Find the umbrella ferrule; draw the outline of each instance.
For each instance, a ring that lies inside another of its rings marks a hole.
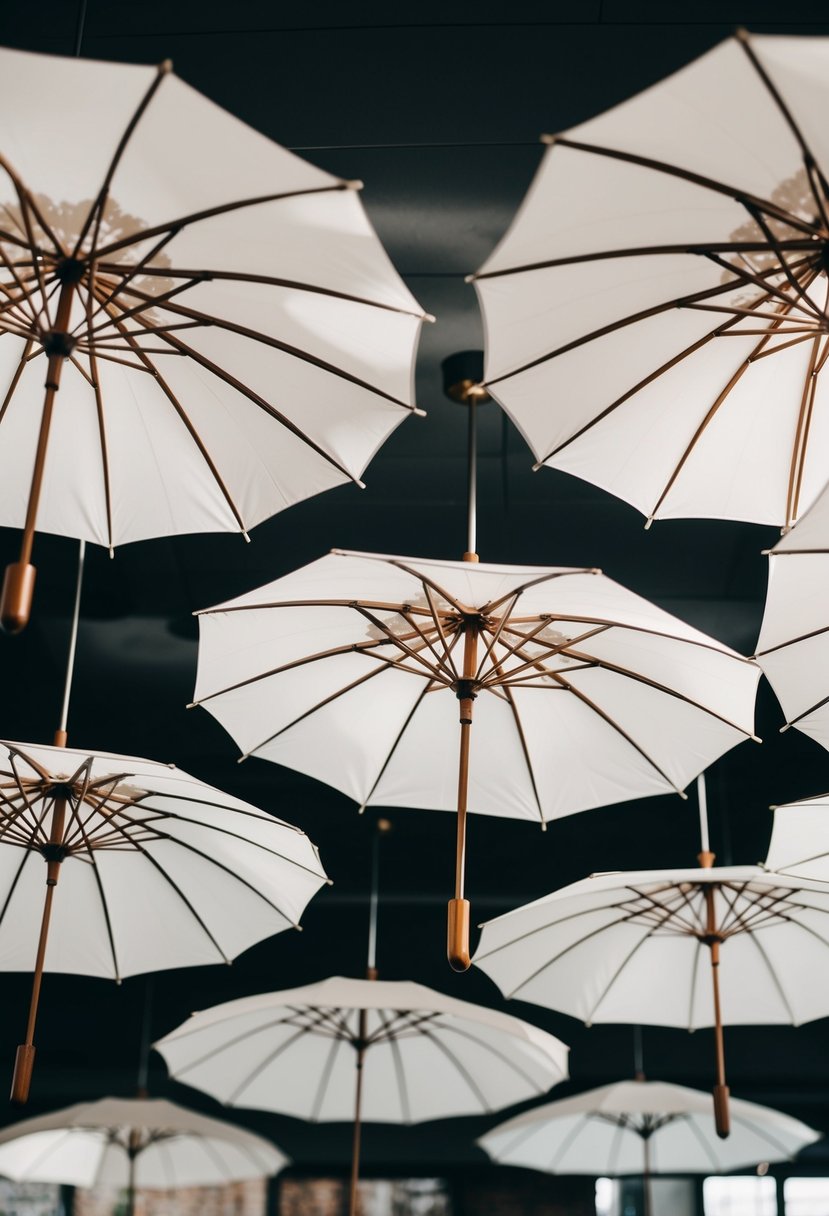
[[[69,332],[55,329],[46,332],[42,339],[42,346],[44,351],[50,359],[56,356],[62,359],[70,356],[75,348],[76,340]],[[50,363],[45,387],[58,391],[59,381]]]
[[[460,724],[469,726],[472,722],[473,703],[478,694],[478,683],[474,679],[460,678],[454,685],[456,696],[460,704]]]

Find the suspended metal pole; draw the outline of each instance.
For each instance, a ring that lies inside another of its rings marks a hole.
[[[700,829],[701,850],[702,854],[710,853],[706,782],[705,774],[701,773],[697,778],[696,784],[697,788]]]
[[[377,979],[376,953],[379,892],[379,850],[381,838],[389,833],[392,827],[391,822],[387,819],[381,818],[376,821],[373,834],[371,858],[371,883],[369,907],[369,921],[367,963],[367,979],[372,980]]]
[[[467,522],[467,543],[465,560],[474,560],[472,556],[477,554],[477,399],[471,395],[468,401],[468,444],[467,461],[468,465]]]

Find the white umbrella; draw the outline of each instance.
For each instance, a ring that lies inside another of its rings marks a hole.
[[[8,570],[1,618],[11,631],[25,624],[35,574],[30,562],[34,528],[113,545],[160,535],[249,528],[294,502],[359,476],[377,449],[398,424],[412,412],[413,365],[423,313],[388,260],[351,183],[313,167],[238,120],[172,75],[169,62],[156,68],[73,60],[2,50],[0,54],[0,332],[6,336],[0,361],[0,523],[25,528],[20,561]]]
[[[790,1160],[804,1147],[818,1140],[821,1134],[777,1110],[738,1099],[731,1099],[732,1132],[726,1142],[711,1134],[710,1094],[681,1086],[642,1078],[608,1085],[530,1109],[488,1131],[477,1143],[498,1163],[559,1174],[642,1175],[647,1183],[651,1174],[725,1173],[765,1162]]]
[[[829,682],[826,675],[829,658],[829,493],[825,489],[807,514],[770,551],[768,590],[756,658],[778,697],[787,719],[785,729],[794,726],[825,746],[829,747]]]
[[[354,1210],[359,1161],[360,1129],[362,1120],[410,1124],[426,1120],[488,1112],[543,1093],[567,1076],[567,1048],[552,1036],[517,1018],[451,998],[417,983],[333,977],[308,986],[235,1000],[196,1014],[156,1044],[174,1077],[208,1092],[226,1104],[275,1111],[314,1121],[354,1120],[350,1211]]]
[[[788,525],[808,507],[829,478],[829,386],[820,374],[827,359],[828,141],[823,117],[829,100],[829,39],[739,35],[638,96],[550,141],[537,176],[512,226],[475,278],[486,326],[486,383],[526,438],[538,462],[578,475],[631,502],[649,518],[714,517]]]
[[[718,1135],[728,1136],[728,1105],[722,1028],[724,1024],[798,1024],[829,1015],[829,886],[750,867],[712,867],[713,854],[702,852],[700,869],[627,872],[591,876],[485,924],[474,962],[492,978],[506,997],[518,997],[577,1017],[586,1022],[645,1023],[688,1028],[714,1026],[716,1054],[715,1109]],[[711,981],[704,976],[710,965]]]
[[[468,903],[462,898],[466,810],[540,823],[589,808],[682,789],[702,768],[751,734],[758,668],[732,651],[593,570],[509,566],[335,552],[279,580],[199,614],[201,635],[195,703],[208,709],[248,754],[276,761],[326,781],[364,805],[409,806],[459,811],[455,898],[450,905],[450,959],[459,970],[468,965]],[[458,710],[461,724],[460,778],[455,755]],[[474,704],[475,745],[469,749]]]
[[[0,912],[0,970],[28,970],[37,959],[26,1041],[18,1050],[13,1097],[25,1102],[34,1058],[33,1033],[43,970],[120,979],[138,973],[202,964],[225,963],[252,945],[297,923],[306,904],[327,880],[314,845],[296,828],[171,766],[120,755],[27,744],[0,743],[0,846]],[[53,895],[60,878],[60,892],[50,928]]]
[[[773,829],[765,864],[770,871],[814,882],[829,882],[829,795],[822,795],[774,807]]]
[[[127,1189],[127,1213],[132,1213],[137,1189],[219,1186],[235,1181],[272,1175],[288,1165],[288,1159],[270,1142],[229,1122],[206,1117],[169,1101],[154,1099],[121,1099],[108,1097],[89,1103],[83,1103],[12,1125],[0,1132],[0,1174],[20,1182],[54,1182],[79,1187],[107,1186]]]

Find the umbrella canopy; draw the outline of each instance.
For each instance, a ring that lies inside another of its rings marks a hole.
[[[817,882],[829,882],[829,795],[821,795],[798,802],[775,807],[772,834],[765,866],[771,871],[791,877]]]
[[[517,1018],[451,998],[417,983],[333,977],[309,986],[236,1000],[196,1014],[156,1044],[173,1077],[204,1090],[227,1104],[275,1111],[315,1121],[355,1119],[350,1209],[354,1211],[362,1120],[410,1124],[426,1120],[491,1111],[543,1093],[567,1076],[567,1047],[552,1036]]]
[[[486,384],[528,440],[538,462],[584,477],[630,502],[650,518],[714,517],[788,525],[810,505],[829,478],[829,387],[821,373],[827,358],[829,142],[823,118],[829,98],[829,39],[739,35],[637,97],[553,139],[512,227],[474,279],[487,326]]]
[[[306,904],[327,880],[315,847],[301,831],[170,766],[136,758],[67,748],[2,742],[0,746],[0,844],[0,911],[0,970],[30,969],[36,957],[35,982],[27,1039],[29,1061],[42,970],[120,978],[138,973],[191,965],[227,962],[255,943],[296,924]],[[52,902],[58,880],[61,886],[50,931]]]
[[[829,493],[825,490],[801,521],[786,534],[770,552],[768,590],[756,657],[775,692],[787,717],[787,727],[794,726],[825,746],[829,747],[829,684],[826,675],[829,658]]]
[[[6,335],[0,362],[0,524],[26,527],[20,562],[12,571],[2,614],[8,629],[21,628],[34,576],[30,562],[33,528],[84,538],[108,546],[161,535],[249,528],[294,502],[359,476],[393,428],[412,412],[413,368],[422,311],[394,270],[360,205],[355,183],[341,180],[306,163],[227,113],[171,74],[169,62],[157,68],[72,60],[1,50],[0,103],[4,132],[0,152],[0,332]]]
[[[107,1097],[14,1124],[0,1132],[0,1174],[18,1181],[51,1181],[79,1187],[108,1186],[129,1189],[219,1186],[233,1181],[275,1174],[289,1163],[287,1158],[272,1143],[227,1121],[206,1117],[169,1101],[154,1099],[123,1099]]]
[[[477,1142],[498,1163],[563,1174],[625,1175],[725,1173],[760,1163],[792,1159],[803,1147],[820,1139],[820,1134],[799,1121],[770,1108],[737,1099],[731,1101],[732,1132],[726,1142],[711,1134],[710,1095],[691,1088],[643,1079],[616,1083],[534,1108],[495,1127]]]
[[[335,551],[286,577],[199,614],[201,635],[195,703],[208,709],[248,754],[276,761],[326,781],[364,805],[411,806],[460,811],[456,901],[464,903],[462,854],[467,795],[469,811],[541,822],[593,807],[681,789],[704,767],[751,733],[758,668],[725,647],[593,570],[489,565]],[[461,723],[460,779],[454,749],[458,712]],[[469,749],[474,705],[475,745]],[[452,961],[463,966],[461,946]]]
[[[597,875],[571,885],[485,924],[474,962],[489,975],[504,993],[570,1014],[586,1022],[645,1023],[688,1028],[715,1026],[717,1057],[716,1097],[719,1134],[728,1135],[722,1024],[798,1024],[829,1015],[829,887],[752,867],[705,867],[696,869],[630,872]],[[703,973],[711,965],[711,982]]]

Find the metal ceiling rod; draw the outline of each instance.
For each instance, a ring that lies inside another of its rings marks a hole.
[[[67,742],[67,730],[69,706],[76,654],[85,558],[86,541],[81,539],[79,543],[76,585],[68,653],[60,722],[54,738],[55,746],[65,747]]]
[[[707,805],[707,795],[705,774],[701,773],[697,778],[697,789],[700,827],[701,853],[706,855],[710,853],[709,831]]]

